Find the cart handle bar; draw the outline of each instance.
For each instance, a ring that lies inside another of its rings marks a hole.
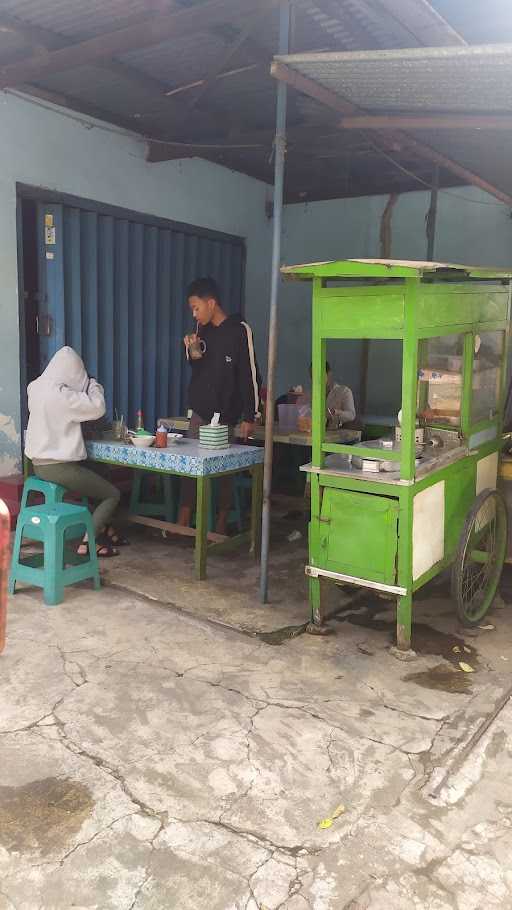
[[[406,596],[408,592],[406,588],[377,582],[322,569],[312,566],[307,565],[305,568],[305,573],[308,577],[317,578],[320,576],[329,578],[338,581],[343,581],[352,584],[402,596]]]

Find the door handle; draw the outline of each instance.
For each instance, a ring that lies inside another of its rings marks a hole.
[[[36,315],[36,332],[38,336],[49,337],[52,333],[52,318],[47,315]]]

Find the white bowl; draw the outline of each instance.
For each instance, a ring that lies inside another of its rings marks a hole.
[[[145,448],[152,446],[155,441],[156,437],[151,435],[152,436],[132,436],[131,439],[132,442],[136,447]]]
[[[183,440],[184,436],[183,434],[177,433],[168,433],[167,440],[168,438],[168,445],[170,444],[174,444],[179,443]]]

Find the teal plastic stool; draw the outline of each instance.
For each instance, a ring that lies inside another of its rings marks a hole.
[[[69,491],[64,487],[55,483],[45,481],[33,475],[25,479],[20,509],[20,512],[29,506],[29,497],[31,492],[35,492],[41,494],[44,498],[44,505],[54,505],[63,502],[64,497]],[[87,498],[82,497],[82,504],[87,507]]]
[[[246,509],[246,493],[250,503],[252,498],[252,476],[245,474],[238,474],[235,476],[234,493],[234,506],[237,516],[238,526],[240,531],[242,531],[244,514]]]
[[[135,470],[133,480],[130,501],[130,512],[135,515],[154,517],[160,517],[171,523],[175,523],[177,518],[177,496],[175,495],[174,480],[173,476],[151,474],[149,475],[160,482],[160,498],[153,500],[143,499],[143,483],[149,473],[141,470]]]
[[[214,478],[210,484],[210,494],[208,504],[208,512],[207,527],[209,532],[214,532],[216,525],[217,502],[218,498],[217,482]],[[236,510],[230,510],[228,522],[236,521],[237,527],[239,527]],[[197,516],[195,510],[192,517],[192,526],[197,528]]]
[[[233,487],[233,496],[232,507],[229,514],[228,523],[235,525],[239,534],[243,529],[244,508],[243,497],[243,493],[245,489],[251,489],[252,483],[252,479],[243,475],[235,475]],[[208,531],[215,531],[215,519],[217,507],[217,480],[213,480],[211,484],[211,493],[208,512]]]
[[[17,582],[24,582],[43,588],[44,594],[44,602],[49,606],[58,605],[64,598],[64,587],[91,578],[95,589],[100,589],[100,579],[93,524],[89,510],[83,506],[59,502],[52,505],[42,505],[25,508],[18,516],[8,588],[10,593],[14,595]],[[65,566],[65,540],[70,536],[74,538],[87,533],[89,541],[89,556],[82,558],[76,564]],[[44,552],[21,560],[21,548],[23,539],[35,540],[44,543]]]

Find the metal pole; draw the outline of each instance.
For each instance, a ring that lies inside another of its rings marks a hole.
[[[268,603],[268,566],[270,535],[274,408],[275,398],[274,382],[277,353],[278,296],[280,279],[281,251],[281,235],[285,157],[286,149],[286,120],[287,88],[286,83],[279,81],[277,88],[276,130],[274,152],[273,239],[268,348],[267,389],[265,427],[265,444],[263,494],[261,566],[260,575],[260,599],[262,603]],[[289,53],[290,5],[289,0],[283,0],[280,6],[279,54]]]

